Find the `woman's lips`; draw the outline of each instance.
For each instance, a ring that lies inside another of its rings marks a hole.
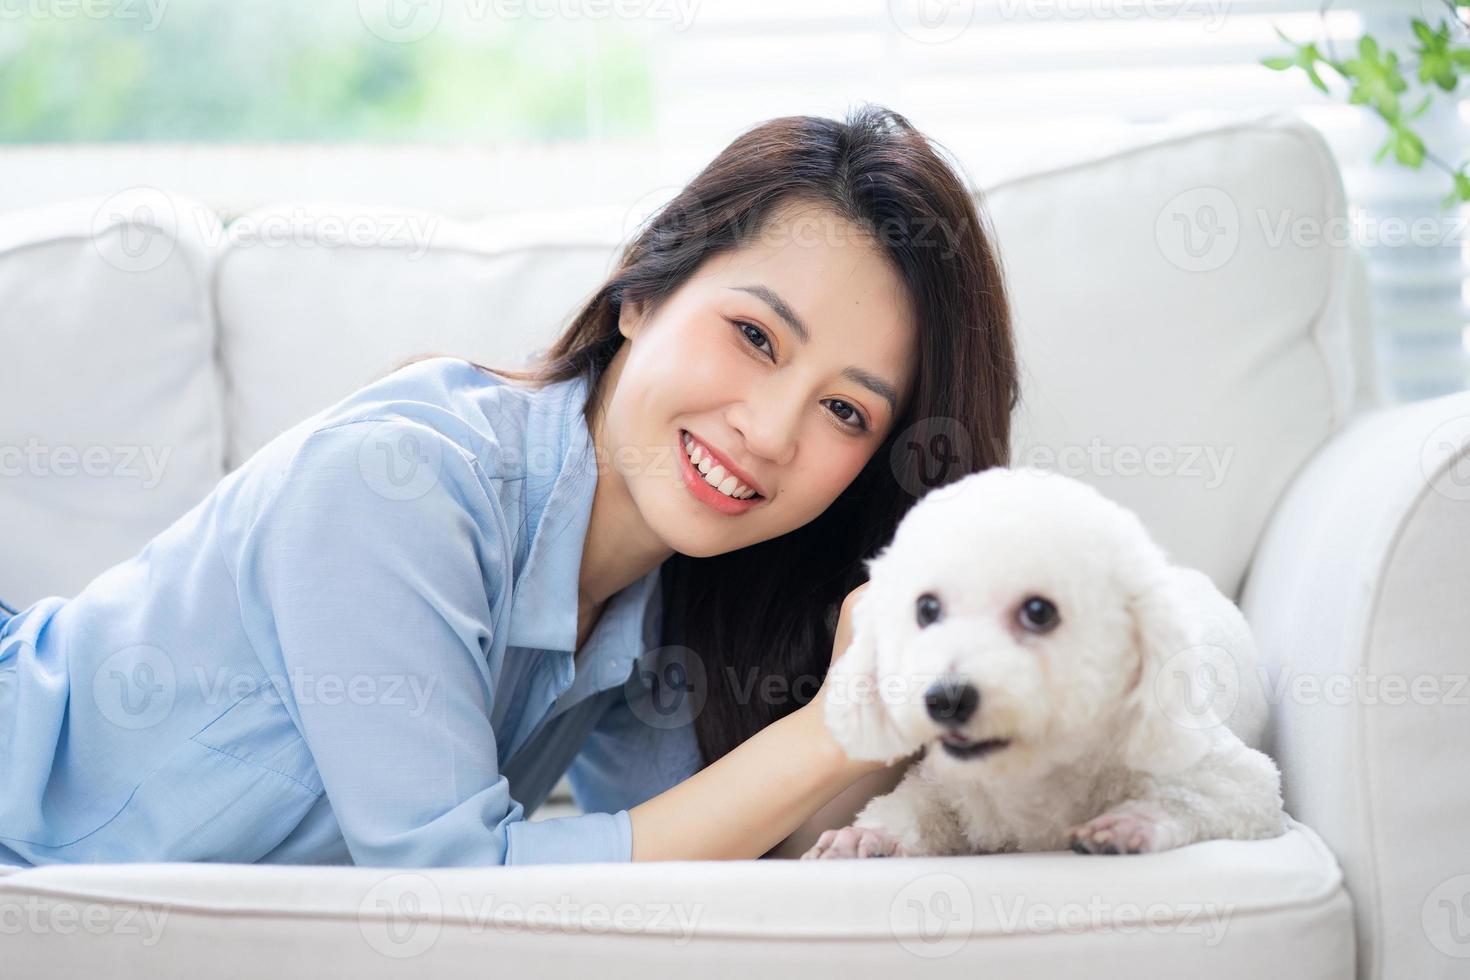
[[[709,484],[690,460],[683,444],[683,430],[679,430],[677,447],[680,459],[679,468],[682,481],[694,497],[714,510],[729,517],[743,514],[767,499],[758,495],[745,500],[739,500],[725,495]]]

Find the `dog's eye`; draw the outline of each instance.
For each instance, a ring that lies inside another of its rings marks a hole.
[[[1048,600],[1039,596],[1031,596],[1022,603],[1018,611],[1018,618],[1022,626],[1033,632],[1042,633],[1047,632],[1054,628],[1059,621],[1058,612],[1054,604]]]
[[[916,618],[920,627],[926,627],[941,617],[942,606],[939,599],[931,593],[925,593],[916,600]]]

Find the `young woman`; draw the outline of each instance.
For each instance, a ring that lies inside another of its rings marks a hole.
[[[821,677],[848,643],[847,611],[870,557],[925,490],[1006,460],[1018,381],[1000,263],[962,179],[900,114],[866,105],[840,121],[809,117],[776,118],[738,137],[634,237],[610,275],[532,372],[500,372],[453,357],[419,357],[277,437],[130,560],[103,573],[71,600],[51,596],[0,620],[0,862],[231,861],[417,866],[761,857],[881,765],[848,761],[823,726]],[[566,772],[585,814],[537,822],[524,819]]]

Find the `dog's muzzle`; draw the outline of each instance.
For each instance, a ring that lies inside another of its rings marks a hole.
[[[963,680],[945,679],[934,683],[925,693],[924,700],[929,717],[949,730],[940,739],[943,750],[952,757],[962,759],[978,758],[1009,745],[1009,739],[998,738],[973,740],[959,734],[957,730],[971,719],[979,708],[980,692],[973,684]]]

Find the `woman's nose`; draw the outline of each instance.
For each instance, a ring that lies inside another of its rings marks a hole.
[[[742,432],[747,447],[752,454],[777,466],[787,464],[794,454],[800,422],[800,408],[791,397],[768,388],[752,393],[736,426]]]

